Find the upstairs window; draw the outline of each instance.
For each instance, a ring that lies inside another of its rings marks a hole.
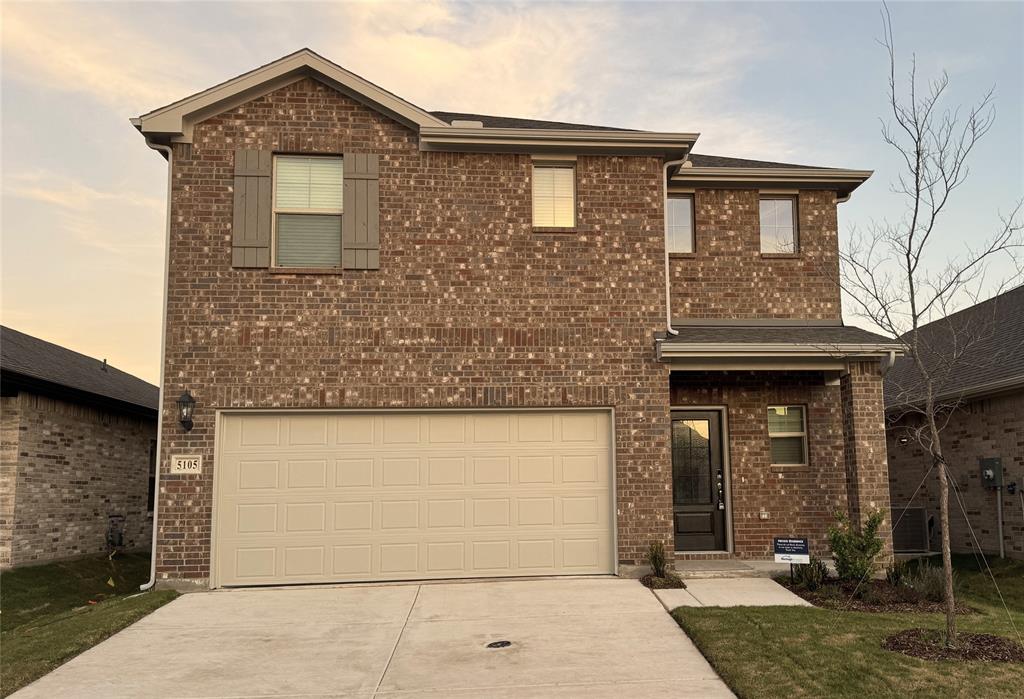
[[[547,166],[535,165],[533,169],[533,187],[532,191],[533,213],[533,226],[539,228],[575,228],[575,168],[563,166]]]
[[[798,252],[798,235],[796,199],[792,197],[771,197],[763,196],[760,200],[760,249],[762,253],[771,254],[794,254]]]
[[[674,196],[668,199],[668,219],[667,244],[669,253],[694,253],[694,227],[693,196]]]
[[[307,156],[282,156],[274,157],[274,197],[275,265],[282,267],[340,267],[342,253],[343,163],[341,157]]]
[[[804,406],[769,406],[767,411],[771,458],[772,465],[807,465],[807,441],[805,411]]]

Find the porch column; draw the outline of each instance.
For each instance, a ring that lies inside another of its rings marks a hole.
[[[877,361],[850,362],[849,370],[841,379],[841,389],[844,430],[844,447],[849,513],[852,521],[862,523],[871,512],[877,509],[885,512],[885,520],[879,532],[885,542],[883,556],[886,563],[892,560],[892,529],[884,416],[883,387],[880,365]]]

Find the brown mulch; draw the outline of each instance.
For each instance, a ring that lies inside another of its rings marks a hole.
[[[905,586],[893,586],[883,580],[866,581],[858,587],[855,583],[846,583],[830,581],[814,591],[794,585],[787,578],[778,580],[783,586],[815,606],[834,610],[879,613],[941,613],[945,611],[943,603],[926,599],[913,589]],[[970,614],[975,610],[959,602],[956,609],[957,614]]]
[[[915,628],[902,631],[886,638],[881,645],[885,649],[921,659],[936,661],[950,661],[948,660],[1024,663],[1024,647],[1019,642],[1003,637],[987,634],[959,633],[956,647],[950,648],[946,646],[943,633],[935,630]]]
[[[686,586],[682,579],[675,575],[671,575],[664,577],[658,577],[648,573],[640,578],[640,582],[645,586],[651,589],[685,589]]]

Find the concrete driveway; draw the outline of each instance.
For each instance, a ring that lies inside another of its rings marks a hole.
[[[732,697],[731,693],[654,596],[636,581],[613,578],[571,578],[542,580],[217,591],[185,595],[18,692],[16,698],[67,696],[110,699],[114,697],[546,697]],[[488,649],[488,642],[510,640],[506,648]]]

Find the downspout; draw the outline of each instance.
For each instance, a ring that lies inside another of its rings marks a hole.
[[[171,228],[171,198],[173,175],[173,150],[168,146],[154,143],[146,136],[146,146],[165,154],[167,161],[167,210],[164,240],[165,244],[165,258],[162,293],[162,304],[159,385],[156,467],[154,489],[150,576],[148,581],[140,586],[140,591],[148,591],[156,584],[156,561],[157,549],[162,437],[164,410],[164,389],[166,349],[166,337],[168,298],[170,240]]]
[[[672,315],[670,281],[669,233],[668,192],[668,173],[670,168],[685,163],[686,157],[676,160],[666,161],[663,166],[663,175],[662,179],[663,191],[663,221],[665,288],[666,308],[666,328],[668,335],[673,336],[678,335],[678,331],[672,327]]]

